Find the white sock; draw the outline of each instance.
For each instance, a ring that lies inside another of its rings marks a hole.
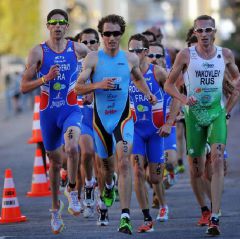
[[[93,183],[94,183],[93,177],[91,180],[87,180],[85,177],[85,181],[86,187],[93,187]]]
[[[111,185],[107,185],[109,184],[105,183],[107,189],[112,189],[114,185],[114,182],[113,179]]]
[[[130,215],[127,213],[122,213],[121,215],[121,219],[125,217],[129,218],[130,220]]]

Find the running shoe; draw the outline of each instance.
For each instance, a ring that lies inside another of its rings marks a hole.
[[[102,199],[104,203],[107,207],[111,207],[114,202],[116,198],[116,194],[114,186],[110,189],[107,189],[105,185],[102,195]]]
[[[144,221],[144,224],[139,227],[137,231],[139,233],[151,232],[154,231],[153,225],[153,221]]]
[[[83,212],[84,219],[85,218],[92,218],[94,215],[94,207],[92,206],[86,206],[88,207],[84,207]]]
[[[78,191],[74,191],[68,192],[67,188],[68,188],[66,185],[65,189],[64,194],[67,198],[69,203],[68,210],[68,211],[71,215],[78,216],[80,214],[81,210],[81,206],[78,196]]]
[[[54,234],[58,234],[64,229],[64,225],[63,221],[61,217],[61,213],[64,208],[64,205],[62,201],[60,200],[59,199],[60,205],[58,210],[56,209],[51,209],[49,210],[51,214],[51,227],[52,231]]]
[[[209,224],[209,220],[211,215],[211,213],[208,209],[207,211],[202,212],[202,215],[197,224],[199,226],[205,226]]]
[[[128,234],[132,234],[132,227],[131,223],[130,218],[126,217],[122,217],[124,218],[121,218],[120,223],[118,230],[120,232]]]
[[[168,206],[164,206],[166,207],[160,207],[158,215],[156,219],[158,221],[163,222],[168,220],[168,212],[169,214]]]
[[[95,205],[94,194],[94,187],[85,187],[84,190],[84,196],[83,205],[86,207],[93,207]]]
[[[214,217],[212,217],[209,222],[208,228],[207,229],[206,234],[213,236],[221,235],[220,234],[219,223],[219,219],[218,219]]]
[[[108,213],[108,209],[99,209],[99,217],[97,221],[97,225],[100,226],[107,226],[109,223]]]

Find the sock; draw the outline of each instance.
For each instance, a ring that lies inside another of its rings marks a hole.
[[[130,210],[127,208],[126,208],[122,209],[122,211],[121,218],[128,217],[126,218],[130,218]]]
[[[218,220],[219,218],[218,219],[218,214],[214,213],[211,214],[211,219],[214,218]]]
[[[109,185],[105,183],[107,189],[112,189],[114,185],[114,182],[113,179],[111,185]]]
[[[73,184],[69,182],[68,185],[71,189],[75,189],[76,185],[76,183]]]
[[[86,187],[93,187],[94,180],[93,179],[93,178],[90,180],[85,179],[85,183]]]
[[[183,165],[183,159],[179,158],[178,161],[178,165],[181,166]]]
[[[149,209],[142,209],[142,212],[144,216],[144,221],[152,221],[152,217],[150,216]]]
[[[202,207],[201,208],[202,213],[206,211],[209,211],[209,208],[206,206]]]

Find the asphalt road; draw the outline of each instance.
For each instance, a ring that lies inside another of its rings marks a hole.
[[[26,143],[31,134],[32,120],[32,113],[29,112],[7,119],[0,118],[0,194],[3,190],[4,174],[6,168],[11,168],[22,214],[28,217],[28,221],[23,223],[10,224],[0,225],[0,239],[5,238],[71,238],[98,239],[102,238],[106,239],[119,238],[147,238],[170,239],[196,239],[209,237],[205,233],[205,227],[197,227],[196,223],[200,216],[200,212],[190,186],[188,173],[185,173],[179,177],[178,183],[167,191],[167,199],[170,211],[169,221],[162,223],[156,223],[154,232],[146,234],[139,234],[135,231],[142,222],[142,214],[140,210],[134,193],[133,194],[131,208],[131,217],[134,229],[134,232],[132,236],[122,234],[117,231],[120,215],[120,209],[119,202],[116,202],[109,212],[110,220],[109,226],[105,227],[99,227],[96,225],[97,215],[93,218],[89,219],[84,219],[82,215],[75,217],[68,215],[67,210],[67,199],[62,195],[60,195],[65,204],[64,212],[62,216],[66,226],[66,230],[60,235],[52,235],[50,228],[50,217],[48,209],[51,207],[51,202],[50,197],[28,198],[25,193],[30,190],[33,167],[34,156],[36,145],[30,145]],[[221,234],[218,238],[235,239],[240,239],[240,205],[239,201],[240,195],[240,126],[239,122],[240,116],[238,110],[231,119],[229,127],[228,145],[229,161],[229,172],[225,179],[225,186],[222,203]],[[152,208],[151,213],[153,217],[156,217],[158,211]],[[152,193],[149,188],[150,196],[150,201]]]

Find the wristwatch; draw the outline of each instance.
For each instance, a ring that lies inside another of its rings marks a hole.
[[[227,112],[226,117],[227,120],[231,118],[231,114],[229,112],[228,114]]]

